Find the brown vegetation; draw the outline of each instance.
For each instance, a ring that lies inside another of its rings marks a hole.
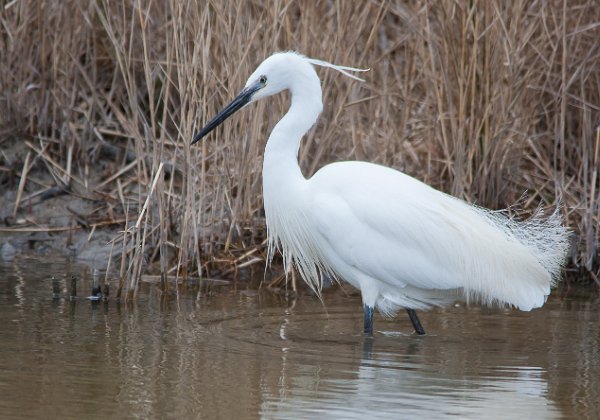
[[[262,150],[269,130],[285,110],[287,96],[242,111],[198,147],[189,147],[193,133],[240,89],[253,68],[274,51],[291,49],[338,64],[372,68],[362,84],[325,69],[317,70],[323,79],[325,112],[315,128],[306,138],[299,157],[307,177],[327,161],[357,159],[390,165],[463,199],[496,209],[513,204],[526,192],[522,205],[525,210],[562,203],[565,220],[577,234],[570,264],[598,275],[600,104],[600,9],[596,1],[459,1],[239,1],[52,1],[16,0],[5,2],[0,11],[0,143],[4,150],[16,150],[16,155],[0,154],[0,186],[17,191],[13,201],[1,204],[22,213],[36,193],[56,187],[99,204],[99,223],[120,222],[128,227],[114,242],[122,245],[121,273],[131,292],[147,264],[156,262],[162,272],[205,275],[214,268],[233,269],[263,261],[265,234],[260,179]]]

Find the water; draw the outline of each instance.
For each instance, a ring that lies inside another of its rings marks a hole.
[[[555,291],[544,308],[530,313],[461,306],[419,314],[429,336],[412,336],[409,319],[403,312],[396,320],[375,319],[375,337],[369,340],[360,334],[362,319],[360,296],[335,289],[325,295],[326,308],[309,295],[290,301],[279,295],[231,286],[213,287],[209,295],[194,293],[161,301],[153,285],[145,285],[134,304],[119,303],[113,298],[107,303],[84,300],[93,285],[89,269],[63,261],[48,262],[24,259],[0,264],[0,418],[348,418],[600,418],[600,300],[594,288]],[[80,299],[73,303],[68,299],[71,272],[77,274]],[[52,299],[52,275],[59,280],[60,298]]]

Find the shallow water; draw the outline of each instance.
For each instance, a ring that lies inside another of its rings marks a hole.
[[[395,320],[375,319],[376,334],[372,340],[360,335],[362,316],[360,296],[335,289],[325,295],[326,307],[308,295],[291,301],[271,293],[224,286],[212,288],[210,294],[187,293],[177,299],[160,300],[153,286],[145,285],[136,303],[93,303],[82,298],[72,303],[68,297],[70,273],[77,273],[80,296],[87,296],[91,288],[90,269],[63,261],[46,262],[24,258],[12,263],[0,263],[0,418],[259,418],[466,418],[600,418],[600,301],[596,288],[573,288],[554,292],[543,309],[529,313],[461,306],[419,314],[429,336],[412,336],[409,319],[403,312]],[[59,279],[60,297],[53,300],[51,275]]]

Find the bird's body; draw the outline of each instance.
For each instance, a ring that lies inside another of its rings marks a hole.
[[[269,233],[273,244],[280,243],[285,257],[294,259],[304,277],[315,289],[319,289],[319,271],[328,271],[361,290],[365,304],[386,313],[394,312],[395,307],[423,309],[471,294],[487,303],[506,302],[526,311],[541,306],[550,292],[552,276],[542,264],[545,259],[561,258],[562,255],[543,254],[545,250],[535,243],[525,244],[516,234],[516,225],[501,214],[490,213],[434,189],[409,176],[386,167],[363,162],[341,162],[325,166],[310,179],[296,184],[299,188],[287,187],[284,201],[272,197],[282,197],[281,190],[272,190],[265,184],[264,194]]]
[[[294,53],[279,53],[268,58],[257,68],[239,97],[196,136],[195,142],[248,102],[288,89],[292,92],[292,103],[288,112],[273,129],[266,146],[263,168],[263,192],[271,258],[275,248],[280,248],[286,265],[293,261],[305,281],[316,291],[320,290],[322,273],[327,273],[360,289],[365,309],[365,330],[372,328],[372,309],[376,307],[387,315],[402,307],[407,309],[418,332],[420,326],[414,310],[447,303],[465,297],[475,297],[486,303],[511,304],[525,311],[542,306],[554,281],[558,278],[568,247],[568,231],[562,226],[558,211],[545,220],[538,216],[524,222],[512,220],[503,214],[476,207],[437,190],[399,171],[375,164],[353,161],[328,164],[307,180],[302,174],[297,158],[301,138],[314,124],[322,109],[320,83],[312,64],[328,66],[340,71],[356,69],[335,66]]]

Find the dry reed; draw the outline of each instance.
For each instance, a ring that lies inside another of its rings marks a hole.
[[[122,241],[121,277],[131,297],[141,274],[156,262],[166,288],[166,275],[206,275],[213,269],[233,270],[264,261],[264,222],[261,193],[261,157],[267,133],[286,108],[287,96],[244,110],[196,148],[188,146],[194,132],[241,88],[253,68],[274,51],[291,49],[336,63],[371,68],[362,84],[322,69],[325,111],[315,129],[306,137],[299,157],[306,176],[333,160],[362,159],[392,166],[466,200],[496,209],[510,205],[527,193],[521,204],[525,210],[562,203],[565,219],[577,234],[570,264],[598,277],[600,99],[600,9],[595,1],[432,1],[248,1],[79,1],[47,2],[20,0],[4,3],[0,12],[0,144],[27,157],[16,161],[3,153],[1,183],[18,191],[16,202],[4,203],[16,211],[24,204],[23,194],[56,188],[103,203],[109,221],[127,219],[123,232],[115,241]],[[38,170],[53,182],[44,183],[31,176]]]

